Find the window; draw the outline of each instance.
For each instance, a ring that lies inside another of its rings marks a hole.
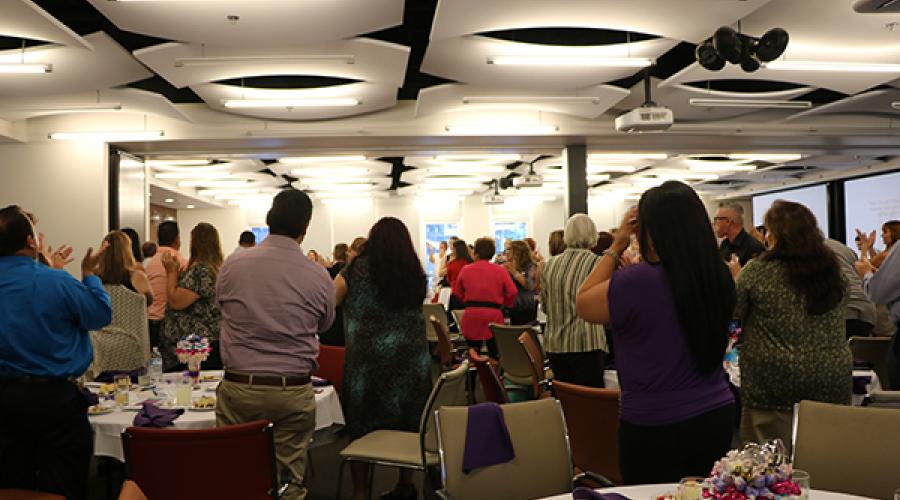
[[[527,222],[494,222],[494,232],[496,248],[498,255],[503,252],[505,242],[508,240],[523,240],[527,235]]]
[[[458,223],[426,223],[425,228],[425,252],[424,252],[426,271],[426,275],[430,278],[434,277],[438,270],[437,261],[441,242],[446,241],[452,236],[458,236]],[[430,257],[432,254],[435,258],[435,263],[432,263]]]

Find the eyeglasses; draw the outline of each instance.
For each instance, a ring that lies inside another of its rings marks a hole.
[[[729,219],[728,217],[722,216],[715,216],[713,219],[713,221],[728,221]]]

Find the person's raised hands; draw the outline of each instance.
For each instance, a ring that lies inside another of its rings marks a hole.
[[[89,247],[83,259],[81,264],[82,276],[85,277],[93,275],[98,263],[103,254],[109,248],[109,242],[104,241],[99,250],[95,254],[92,248]]]

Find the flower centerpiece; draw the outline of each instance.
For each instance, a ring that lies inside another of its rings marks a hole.
[[[729,500],[766,499],[788,499],[801,496],[801,490],[798,484],[792,481],[792,465],[785,461],[784,446],[780,440],[774,440],[764,444],[748,443],[743,449],[730,451],[721,459],[715,463],[710,476],[703,484],[702,495],[704,499]]]
[[[192,378],[194,385],[199,384],[200,368],[201,362],[206,360],[212,350],[208,338],[196,334],[192,334],[176,343],[176,353],[179,361],[187,364],[188,368],[186,375]]]

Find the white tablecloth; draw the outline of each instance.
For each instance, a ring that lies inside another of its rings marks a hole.
[[[121,434],[124,429],[131,426],[137,412],[133,410],[116,410],[111,413],[88,416],[94,435],[94,455],[99,456],[105,456],[114,458],[120,461],[124,461],[124,457],[121,442]],[[344,424],[344,418],[338,396],[332,385],[324,387],[316,387],[316,430],[324,429],[336,424]],[[196,411],[188,410],[174,421],[174,428],[185,429],[199,429],[215,427],[215,411]],[[203,395],[212,395],[217,382],[201,384],[201,390],[194,391],[192,397],[197,398]],[[216,372],[203,372],[204,375]]]
[[[642,485],[611,488],[599,490],[604,493],[618,493],[627,497],[633,500],[654,500],[657,496],[668,493],[674,496],[677,484],[657,484],[655,485]],[[809,496],[809,500],[862,500],[866,497],[861,497],[840,493],[824,491],[812,489]],[[572,500],[571,493],[551,497],[547,497],[542,500]]]

